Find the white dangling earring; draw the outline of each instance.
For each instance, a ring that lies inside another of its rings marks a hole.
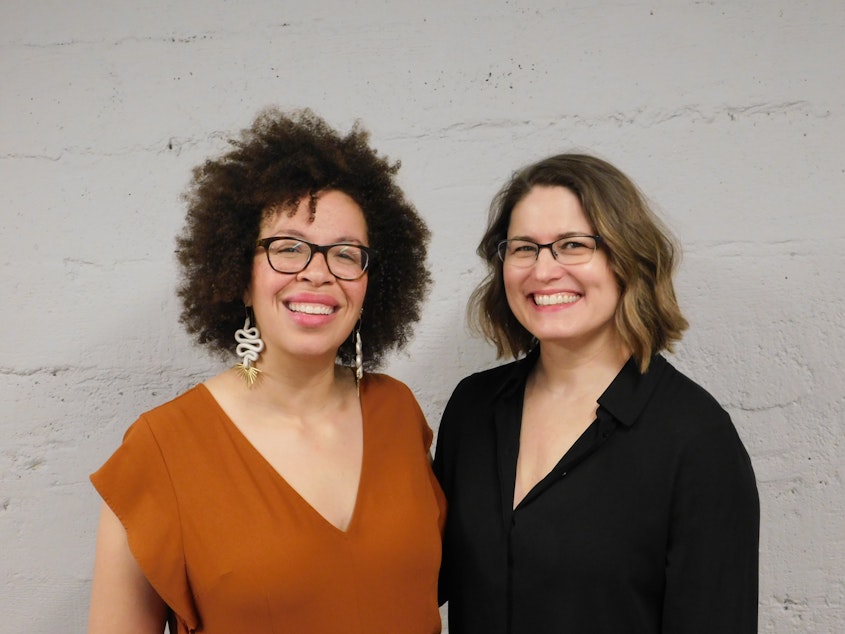
[[[363,377],[363,365],[362,342],[360,331],[360,319],[355,331],[355,378],[356,388],[358,391],[359,396],[360,394],[360,383]]]
[[[250,311],[248,306],[245,312],[247,312],[243,328],[239,329],[235,332],[235,339],[238,343],[236,350],[236,354],[242,361],[235,365],[248,387],[252,387],[256,381],[260,370],[252,364],[258,360],[260,353],[265,349],[265,344],[261,338],[257,326],[250,327]]]

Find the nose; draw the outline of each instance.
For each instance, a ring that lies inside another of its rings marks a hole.
[[[563,270],[563,268],[558,260],[554,256],[551,246],[540,248],[538,253],[536,262],[534,264],[534,276],[539,279],[552,279],[560,276]]]
[[[328,267],[326,256],[324,253],[314,252],[307,266],[297,274],[297,278],[301,280],[307,280],[317,284],[324,284],[335,279]]]

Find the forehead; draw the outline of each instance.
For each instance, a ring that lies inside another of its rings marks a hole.
[[[365,241],[367,236],[367,224],[361,207],[348,195],[335,189],[318,193],[313,202],[310,196],[303,196],[295,204],[268,208],[261,223],[261,235],[278,235],[285,232],[312,238],[319,236],[333,240],[350,239]]]
[[[570,232],[581,232],[592,233],[593,229],[585,214],[578,196],[570,190],[561,186],[534,186],[514,207],[511,214],[508,231],[509,236],[518,235],[531,236],[550,235],[555,236]]]

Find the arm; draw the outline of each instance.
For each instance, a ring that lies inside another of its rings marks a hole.
[[[666,579],[662,632],[668,634],[757,634],[759,512],[759,502],[755,480],[749,458],[727,415],[722,413],[723,418],[690,440],[680,456],[676,469],[670,532],[666,560]]]
[[[168,612],[168,608],[146,579],[129,548],[126,531],[120,521],[107,505],[103,503],[98,530],[88,628],[88,634],[103,634],[118,630],[126,634],[163,634]]]

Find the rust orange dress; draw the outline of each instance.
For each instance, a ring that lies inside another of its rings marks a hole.
[[[128,429],[122,445],[90,479],[126,528],[130,548],[149,581],[172,611],[171,631],[216,634],[262,633],[331,634],[434,634],[442,630],[436,601],[445,500],[430,468],[429,452],[433,436],[411,391],[402,383],[384,375],[367,374],[360,385],[363,420],[363,461],[356,507],[347,531],[341,531],[322,517],[279,474],[245,438],[202,384],[142,416]]]

